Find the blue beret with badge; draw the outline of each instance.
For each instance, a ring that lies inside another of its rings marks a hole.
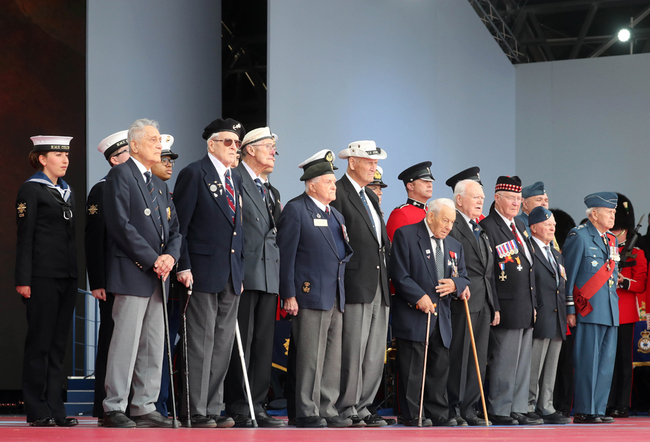
[[[617,207],[618,197],[615,192],[598,192],[585,196],[584,201],[585,205],[589,208],[598,208],[600,207],[614,209]]]
[[[522,191],[522,198],[526,199],[527,198],[535,196],[542,195],[546,194],[544,184],[541,180],[523,188]]]
[[[548,209],[542,206],[537,206],[530,212],[529,217],[529,223],[531,226],[538,223],[543,222],[549,219],[553,216],[553,213]]]

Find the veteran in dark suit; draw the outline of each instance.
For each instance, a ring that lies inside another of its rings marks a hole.
[[[113,294],[106,292],[106,256],[108,245],[108,237],[105,221],[105,208],[103,204],[103,192],[106,176],[92,187],[87,199],[86,210],[86,220],[84,240],[87,272],[90,289],[93,296],[99,300],[100,319],[95,366],[95,384],[93,416],[98,418],[98,424],[103,423],[103,401],[106,396],[104,385],[105,381],[108,352],[114,325],[112,317],[114,298]],[[130,158],[128,140],[127,142],[128,131],[124,130],[113,134],[102,140],[98,146],[98,151],[103,154],[111,167],[125,162]]]
[[[377,414],[369,410],[382,380],[387,336],[390,296],[386,263],[386,249],[389,243],[377,196],[372,192],[366,192],[364,186],[373,182],[378,160],[387,158],[386,152],[376,146],[374,141],[363,140],[350,143],[348,147],[339,153],[339,158],[348,160],[347,172],[337,183],[336,199],[331,203],[345,218],[351,245],[355,253],[346,267],[345,279],[346,307],[343,316],[343,341],[341,375],[341,393],[336,406],[340,415],[351,418],[354,426],[386,426],[387,422]]]
[[[181,420],[185,422],[190,418],[192,427],[232,427],[235,421],[229,416],[222,416],[224,383],[233,347],[238,307],[244,275],[244,245],[242,204],[243,194],[241,175],[232,172],[230,167],[236,157],[240,139],[245,134],[242,124],[232,119],[216,119],[204,129],[203,137],[207,142],[207,153],[203,158],[190,164],[180,171],[174,190],[174,200],[177,208],[183,241],[176,278],[186,286],[193,282],[193,292],[187,310],[187,328],[189,371],[189,395],[191,416],[183,416]],[[183,403],[180,410],[187,410],[187,405]],[[186,401],[186,395],[182,395],[182,401]]]
[[[346,427],[352,424],[351,419],[337,415],[336,403],[339,396],[341,371],[341,346],[345,297],[344,275],[346,264],[352,255],[352,250],[348,242],[344,217],[329,204],[336,198],[336,187],[333,169],[333,152],[324,149],[299,165],[305,170],[300,180],[305,181],[305,193],[288,202],[283,210],[278,226],[278,244],[281,252],[280,291],[285,310],[296,317],[292,321],[292,333],[296,350],[296,418],[298,427]]]
[[[515,218],[521,202],[521,182],[518,177],[500,176],[495,187],[495,202],[494,207],[480,225],[487,234],[491,244],[494,261],[494,280],[495,306],[499,314],[499,323],[491,329],[488,359],[489,390],[488,399],[488,411],[491,421],[497,425],[534,425],[544,423],[541,419],[527,417],[533,327],[536,305],[533,256],[535,248],[531,242],[522,222]]]
[[[478,176],[478,166],[461,172],[446,182],[454,190],[454,200],[456,208],[456,217],[453,228],[448,235],[461,243],[465,253],[465,264],[471,283],[471,297],[468,302],[479,363],[481,379],[485,379],[490,328],[491,323],[495,315],[495,310],[492,290],[493,268],[493,257],[488,237],[478,225],[475,220],[481,216],[484,199],[484,192]],[[447,387],[450,409],[450,417],[455,418],[460,426],[464,420],[470,425],[485,425],[485,421],[476,415],[476,405],[480,398],[480,389],[470,339],[464,303],[461,299],[451,299],[452,339],[450,349],[450,371]]]
[[[275,159],[275,145],[277,138],[267,126],[249,131],[242,141],[241,154],[242,160],[236,170],[242,180],[242,196],[245,264],[244,289],[241,296],[237,315],[243,344],[256,420],[260,427],[285,427],[284,421],[271,417],[265,410],[264,406],[270,383],[275,321],[279,289],[280,252],[276,242],[277,230],[271,207],[272,197],[265,186],[261,176],[262,171],[273,167]],[[224,394],[227,414],[234,418],[236,428],[252,426],[240,359],[234,348],[226,378]]]
[[[563,257],[552,245],[556,223],[552,212],[543,206],[536,206],[528,215],[529,226],[536,246],[534,251],[536,292],[538,307],[533,333],[531,369],[528,405],[529,416],[535,418],[541,417],[545,424],[564,424],[571,423],[571,419],[556,411],[553,405],[553,394],[560,351],[566,335],[566,312],[565,289],[566,274]]]
[[[618,297],[616,291],[619,258],[616,237],[609,231],[614,225],[618,196],[613,192],[598,192],[585,197],[588,219],[586,223],[571,230],[564,245],[563,252],[566,264],[567,276],[567,285],[566,296],[572,302],[567,302],[567,321],[571,327],[576,326],[574,353],[575,390],[574,401],[574,423],[614,423],[613,417],[605,416],[607,401],[611,386],[617,346],[617,330],[619,322]]]
[[[399,374],[399,400],[402,424],[409,426],[417,426],[426,336],[427,313],[432,313],[431,318],[424,399],[423,426],[457,426],[457,420],[448,417],[449,407],[446,392],[449,369],[449,349],[452,337],[451,311],[450,307],[451,297],[467,297],[463,293],[470,283],[465,267],[463,247],[459,242],[448,236],[456,217],[453,201],[442,198],[429,203],[426,219],[418,223],[404,226],[396,230],[391,253],[390,274],[395,290],[392,309],[392,331],[397,340],[397,362]]]
[[[163,355],[164,320],[163,315],[161,278],[169,290],[169,281],[165,281],[180,254],[181,241],[176,214],[167,186],[149,170],[160,158],[162,146],[157,122],[141,118],[131,125],[128,135],[131,157],[127,162],[111,169],[106,180],[103,199],[109,238],[107,261],[107,278],[106,291],[114,294],[113,318],[115,325],[109,351],[105,386],[107,395],[104,404],[104,427],[171,427],[171,421],[154,410],[159,393]],[[125,414],[131,391],[132,397],[130,404],[131,420]]]

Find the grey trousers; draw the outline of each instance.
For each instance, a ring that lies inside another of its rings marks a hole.
[[[339,396],[340,384],[341,360],[342,315],[335,304],[332,309],[328,311],[307,309],[300,309],[297,316],[292,320],[292,330],[296,351],[296,418],[313,416],[330,417],[338,415],[335,405]]]
[[[372,405],[383,375],[388,324],[388,308],[383,301],[379,284],[372,304],[346,304],[343,316],[343,334],[341,364],[341,392],[336,406],[340,415],[346,417],[357,415],[362,418],[371,414],[367,407]]]
[[[542,415],[549,415],[555,413],[555,409],[553,406],[553,393],[560,351],[562,346],[562,338],[557,336],[553,339],[533,339],[532,347],[531,370],[528,401],[528,412],[540,411]]]
[[[158,398],[160,388],[164,347],[164,329],[161,287],[158,283],[152,297],[143,297],[115,294],[112,316],[115,324],[108,354],[106,377],[105,381],[106,397],[103,402],[104,412],[117,411],[126,412],[130,391],[133,391],[130,409],[131,416],[141,416],[155,411],[155,403]]]
[[[235,328],[240,297],[235,294],[230,280],[225,289],[219,293],[194,292],[191,296],[187,311],[187,324],[190,408],[191,415],[219,415],[223,409],[224,380],[227,372],[235,339]],[[187,410],[186,395],[183,395],[180,410]]]
[[[490,340],[488,362],[489,390],[488,399],[488,412],[494,415],[503,416],[510,416],[511,412],[526,413],[528,409],[528,393],[530,381],[530,372],[532,341],[533,329],[505,329],[493,327],[490,334]]]

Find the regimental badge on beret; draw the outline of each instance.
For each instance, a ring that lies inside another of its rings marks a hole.
[[[308,281],[304,281],[302,285],[302,291],[305,293],[310,293],[311,287],[311,283]]]
[[[88,206],[88,214],[90,215],[94,215],[98,214],[99,210],[98,205],[94,204],[92,204]]]
[[[18,217],[24,217],[26,213],[27,209],[27,206],[26,202],[20,202],[22,203],[18,203],[17,208]]]

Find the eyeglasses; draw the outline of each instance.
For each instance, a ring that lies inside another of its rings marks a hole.
[[[241,147],[241,142],[240,140],[236,140],[229,138],[225,138],[227,139],[213,139],[213,141],[223,142],[224,146],[229,147],[233,144],[234,141],[236,147],[239,148]]]
[[[113,157],[116,157],[124,153],[128,153],[131,151],[128,149],[129,148],[125,149],[114,154]]]
[[[161,159],[161,163],[165,166],[171,166],[173,167],[175,163],[175,160],[168,158],[164,157],[162,158]]]
[[[513,202],[518,204],[521,203],[522,199],[521,197],[513,196],[509,196],[498,194],[500,197],[506,199],[509,203],[513,203]]]
[[[471,196],[469,197],[475,201],[484,201],[485,199],[485,197],[483,196],[478,195],[474,196]]]
[[[272,151],[276,149],[276,144],[274,143],[267,143],[263,144],[254,144],[253,146],[261,147],[265,148],[269,151]]]

